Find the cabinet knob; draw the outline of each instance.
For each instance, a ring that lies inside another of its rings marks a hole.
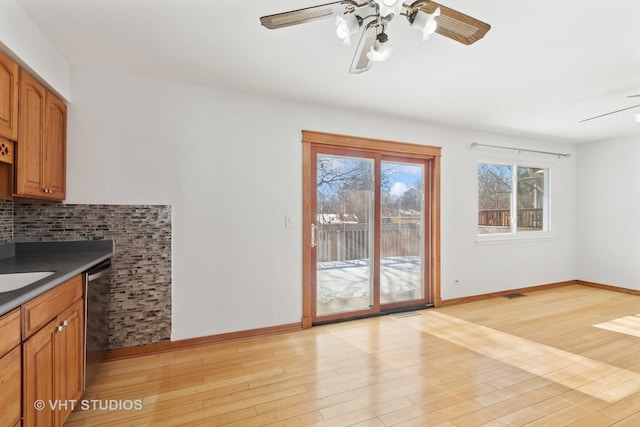
[[[63,327],[64,326],[60,325],[57,327],[57,331],[59,332],[62,332],[63,331]]]
[[[63,326],[67,326],[68,324],[68,320],[64,320],[62,323]]]

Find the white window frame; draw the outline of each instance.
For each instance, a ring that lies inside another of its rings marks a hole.
[[[476,164],[475,185],[476,194],[475,203],[475,221],[476,239],[477,243],[495,243],[540,240],[547,240],[555,238],[552,229],[552,217],[553,195],[552,186],[554,164],[540,161],[539,160],[492,158],[484,158],[478,160]],[[482,234],[478,233],[478,211],[479,185],[477,173],[480,164],[492,164],[497,165],[510,166],[512,171],[511,194],[511,223],[509,232]],[[543,230],[538,230],[518,231],[517,218],[517,167],[536,168],[545,169],[543,205]]]

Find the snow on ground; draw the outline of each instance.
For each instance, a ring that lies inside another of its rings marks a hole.
[[[368,260],[351,260],[347,261],[334,261],[317,263],[317,310],[318,314],[352,310],[357,309],[366,309],[370,303],[369,277],[371,273]],[[419,257],[413,256],[395,257],[383,258],[381,262],[380,298],[382,303],[422,298],[422,270]]]

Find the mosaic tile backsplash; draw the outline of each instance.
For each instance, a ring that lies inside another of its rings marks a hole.
[[[66,204],[35,201],[13,201],[13,237],[16,242],[39,241],[60,241],[110,239],[114,241],[114,256],[112,260],[111,286],[109,322],[110,326],[110,349],[128,348],[149,344],[169,341],[171,333],[171,206],[161,205],[91,205]],[[4,231],[5,205],[0,202],[0,239],[11,235]]]
[[[13,201],[0,199],[0,245],[6,243],[10,243],[13,239]]]

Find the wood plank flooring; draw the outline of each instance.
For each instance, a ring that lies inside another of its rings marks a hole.
[[[626,332],[601,326],[621,323],[617,320],[640,314],[640,297],[577,285],[529,293],[524,297],[512,299],[499,298],[420,312],[414,316],[386,316],[317,327],[306,330],[106,363],[82,399],[94,399],[104,406],[113,401],[126,406],[137,400],[142,409],[86,410],[78,407],[65,426],[316,426],[640,426],[640,324],[625,322]]]

